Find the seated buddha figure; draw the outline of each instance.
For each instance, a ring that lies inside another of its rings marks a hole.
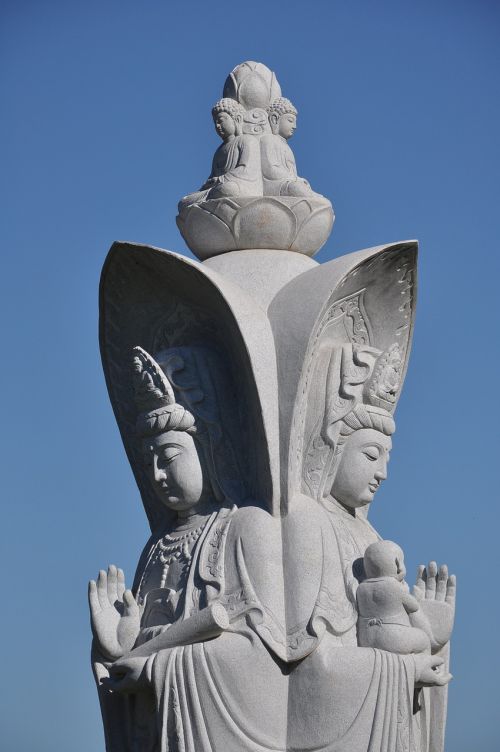
[[[286,141],[293,135],[296,127],[297,110],[289,100],[283,97],[277,97],[267,109],[269,121],[272,133],[263,135],[260,141],[264,195],[275,196],[320,197],[313,192],[307,180],[298,176],[294,154]]]
[[[222,138],[223,142],[214,154],[211,173],[208,179],[197,192],[185,196],[179,203],[179,211],[188,206],[210,200],[224,197],[263,196],[263,190],[259,143],[255,136],[243,134],[243,126],[244,108],[235,100],[226,97],[218,101],[211,110],[217,134]]]

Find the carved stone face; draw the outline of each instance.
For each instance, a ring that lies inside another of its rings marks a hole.
[[[387,476],[387,465],[392,444],[391,438],[380,432],[373,429],[366,428],[357,430],[347,438],[340,460],[331,491],[332,496],[346,507],[354,509],[369,504],[372,500],[381,483]]]
[[[236,134],[237,125],[234,119],[229,113],[222,111],[217,114],[214,119],[214,123],[217,134],[224,140]]]
[[[204,476],[197,449],[193,437],[184,431],[178,431],[172,430],[144,440],[143,449],[148,474],[158,497],[165,506],[175,511],[184,511],[195,507],[202,499],[205,487]]]
[[[290,113],[286,113],[281,115],[276,125],[276,133],[286,139],[291,138],[296,128],[297,123],[297,119],[295,114]]]

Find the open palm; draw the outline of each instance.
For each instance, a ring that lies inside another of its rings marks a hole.
[[[453,627],[455,611],[456,585],[456,579],[454,575],[449,576],[447,566],[443,565],[438,568],[436,562],[431,561],[427,567],[419,566],[415,585],[413,589],[414,596],[418,599],[420,607],[430,623],[433,637],[433,652],[438,651],[449,641]]]
[[[106,572],[101,570],[96,581],[92,580],[89,584],[89,600],[92,628],[100,650],[107,659],[115,660],[121,657],[132,648],[139,632],[140,622],[140,611],[131,591],[126,589],[124,574],[122,570],[111,564]]]

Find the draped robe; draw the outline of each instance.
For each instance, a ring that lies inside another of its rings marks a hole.
[[[161,650],[145,661],[149,689],[127,696],[110,692],[101,685],[100,696],[108,752],[217,752],[243,750],[250,752],[282,751],[286,749],[286,732],[287,678],[281,669],[285,653],[284,612],[280,521],[257,507],[221,509],[212,515],[194,549],[184,595],[184,618],[217,600],[225,606],[231,621],[229,629],[217,638],[194,644]],[[138,580],[162,537],[157,535],[146,547],[138,571]],[[105,665],[95,656],[96,679],[107,676]],[[142,621],[143,630],[149,629],[149,623]]]
[[[257,136],[242,134],[228,139],[221,144],[214,154],[210,176],[200,190],[184,197],[179,203],[179,210],[191,205],[201,203],[207,200],[226,197],[254,197],[263,195],[263,185],[259,142]]]
[[[363,551],[379,535],[364,518],[351,516],[331,499],[322,506],[307,497],[296,498],[284,520],[273,518],[259,507],[223,508],[212,516],[194,550],[185,591],[184,617],[218,600],[226,607],[231,627],[213,640],[161,650],[147,659],[148,690],[125,696],[99,688],[108,752],[334,752],[437,752],[443,749],[430,738],[429,690],[424,713],[414,702],[415,665],[413,657],[357,646],[355,591]],[[139,576],[160,538],[148,545],[138,571]],[[94,655],[96,679],[108,674],[102,660]]]
[[[287,609],[287,619],[299,622],[312,611],[308,631],[316,634],[319,645],[290,672],[288,702],[288,729],[287,750],[298,752],[443,752],[443,688],[415,690],[415,663],[412,655],[399,655],[376,649],[357,647],[356,587],[364,576],[362,557],[368,545],[381,538],[362,513],[351,515],[331,497],[320,504],[307,497],[298,497],[292,503],[284,527],[283,543],[285,554],[284,564],[285,580],[299,584]],[[300,562],[307,562],[306,572]]]

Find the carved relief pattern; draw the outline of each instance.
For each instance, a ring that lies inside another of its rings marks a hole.
[[[328,462],[332,459],[329,454],[330,449],[321,436],[321,420],[317,420],[310,434],[301,438],[305,427],[308,404],[307,396],[313,382],[313,370],[318,356],[318,352],[325,333],[334,332],[335,342],[351,342],[356,345],[377,346],[365,305],[367,288],[363,287],[328,306],[316,330],[304,368],[301,395],[297,402],[298,408],[293,417],[292,434],[295,438],[294,462],[303,464],[302,479],[305,489],[316,498]],[[376,363],[373,374],[366,387],[366,395],[370,403],[392,411],[400,394],[408,356],[408,343],[411,332],[412,313],[414,306],[413,292],[415,271],[414,256],[410,251],[404,251],[398,255],[396,263],[393,252],[387,251],[376,255],[346,275],[339,286],[339,290],[354,282],[361,274],[383,279],[389,274],[395,277],[395,283],[398,287],[398,301],[393,308],[398,322],[394,325],[393,336],[398,339],[388,347]],[[343,398],[340,393],[332,397],[340,408]]]
[[[354,344],[363,345],[371,345],[370,324],[363,304],[363,300],[366,288],[364,288],[332,304],[323,318],[318,331],[318,337],[322,335],[323,330],[331,324],[335,324],[342,320],[348,340]]]
[[[305,422],[307,407],[307,401],[306,396],[309,388],[318,350],[322,335],[329,325],[343,324],[346,337],[355,344],[370,344],[370,325],[363,304],[364,287],[358,291],[346,297],[339,301],[335,301],[328,306],[314,334],[305,369],[305,373],[302,383],[302,391],[298,401],[299,409],[293,416],[292,427],[292,435],[297,438],[295,457],[295,462],[300,466],[304,467],[303,476],[307,486],[315,499],[328,454],[327,446],[317,431],[321,425],[321,418],[315,426],[315,431],[310,435],[303,458],[303,444],[299,437]],[[345,323],[347,318],[349,324]]]

